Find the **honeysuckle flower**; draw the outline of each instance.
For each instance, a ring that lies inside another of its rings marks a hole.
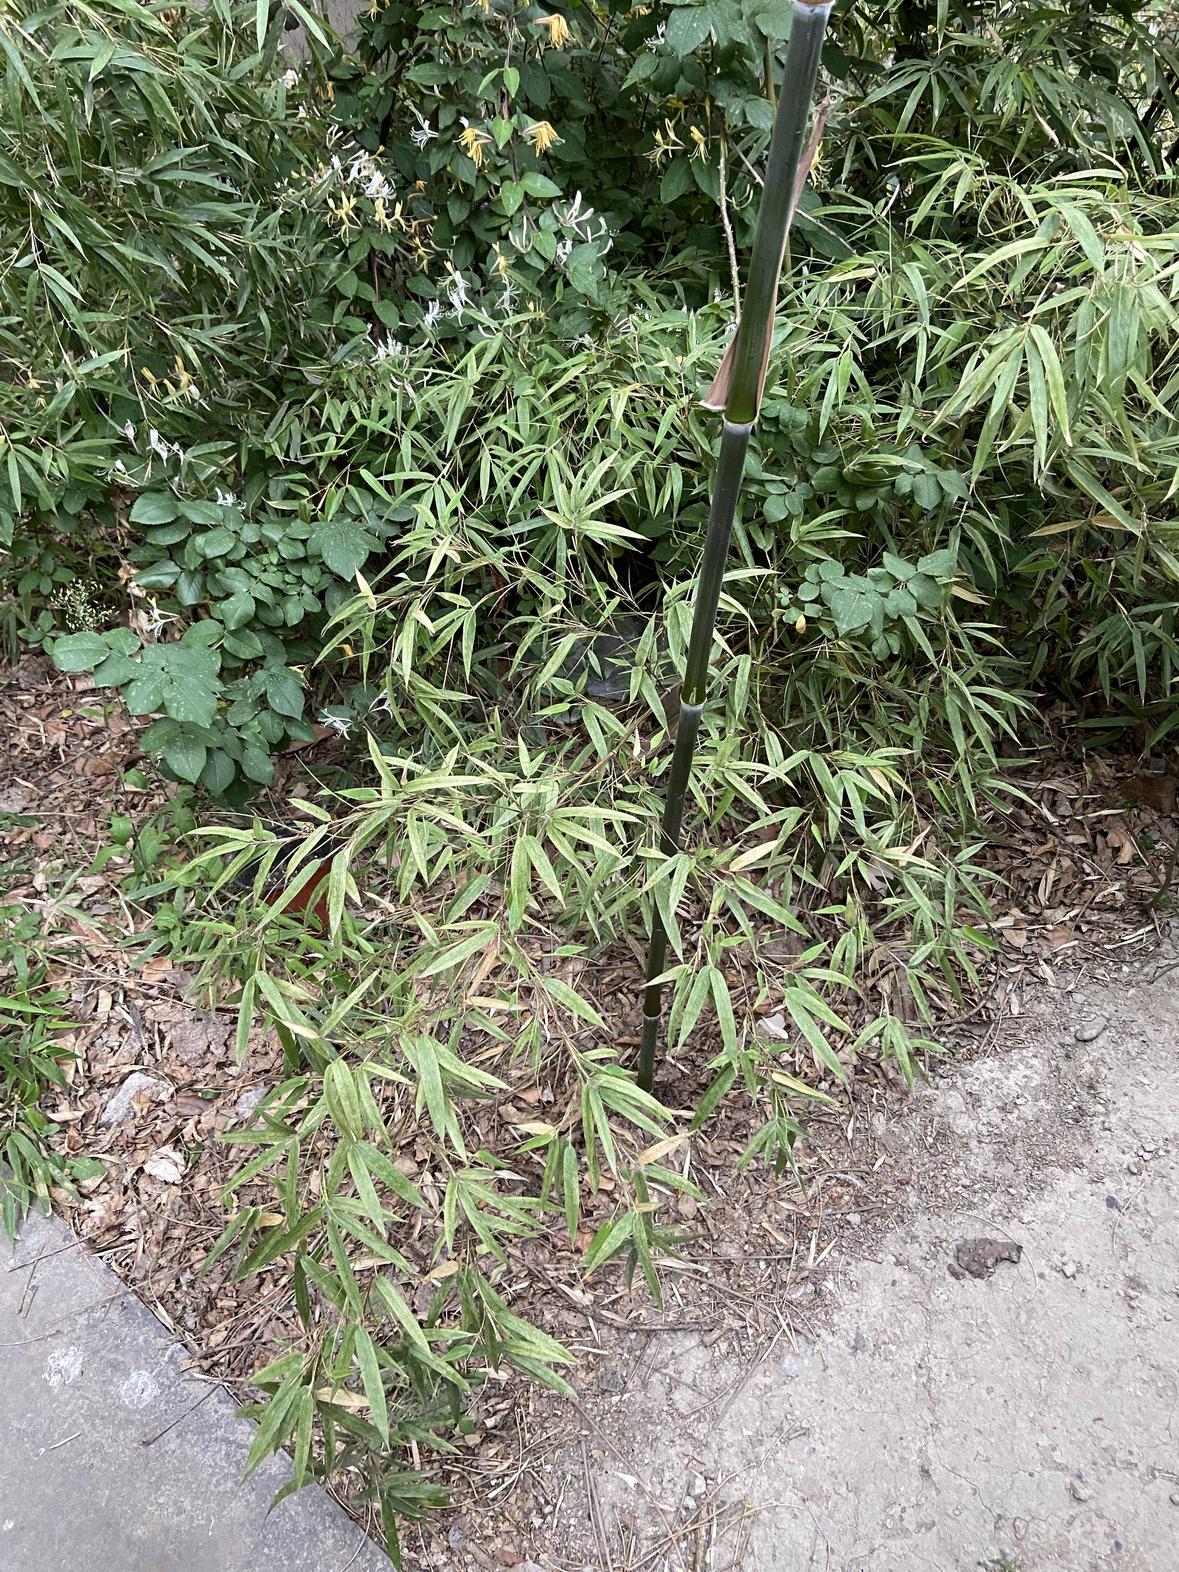
[[[353,215],[356,207],[356,198],[350,195],[342,195],[338,203],[334,199],[328,198],[328,208],[334,220],[340,224],[343,230],[347,230],[353,227],[360,227]]]
[[[485,149],[492,144],[493,139],[487,132],[464,123],[464,129],[460,134],[458,140],[460,147],[471,159],[477,168],[481,168],[485,159]]]
[[[565,18],[557,13],[547,16],[535,19],[534,24],[546,32],[548,44],[556,48],[564,47],[569,41],[571,37],[571,31]]]
[[[549,148],[562,142],[554,127],[546,120],[532,124],[524,130],[524,136],[538,157],[544,155]]]
[[[232,492],[223,491],[219,486],[215,490],[215,501],[218,506],[227,507],[232,507],[236,506],[236,498]]]
[[[324,710],[319,714],[318,719],[319,724],[334,732],[345,739],[350,733],[352,722],[347,717]]]
[[[573,248],[573,240],[564,237],[556,243],[554,260],[558,266],[564,266]]]
[[[415,111],[419,124],[411,133],[411,141],[419,150],[424,149],[428,142],[436,137],[437,133],[426,119]]]
[[[129,443],[134,446],[136,442],[136,426],[129,420],[124,425],[123,432]]]
[[[457,270],[452,273],[452,281],[448,290],[448,295],[451,305],[451,313],[456,319],[461,318],[462,313],[468,302],[465,280]]]
[[[297,86],[299,79],[297,71],[290,67],[283,75],[281,80],[285,88],[292,89]]]
[[[423,327],[429,330],[435,326],[441,317],[442,312],[441,303],[435,299],[429,303],[423,322]]]
[[[676,133],[674,122],[670,119],[665,119],[663,132],[657,129],[654,133],[655,145],[647,156],[653,163],[657,164],[671,157],[676,150],[682,149],[683,145]]]
[[[703,134],[697,127],[693,126],[688,129],[695,146],[690,157],[705,162],[707,155],[707,143]]]

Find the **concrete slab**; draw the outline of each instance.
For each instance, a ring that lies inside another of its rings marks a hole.
[[[269,1572],[388,1572],[390,1561],[323,1491],[309,1487],[268,1515],[269,1502],[290,1474],[286,1459],[270,1459],[244,1484],[241,1476],[253,1432],[221,1389],[182,1372],[183,1350],[114,1275],[83,1250],[56,1219],[30,1218],[15,1248],[0,1240],[0,1572]]]

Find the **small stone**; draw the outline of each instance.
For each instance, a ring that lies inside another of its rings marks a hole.
[[[1074,1040],[1079,1043],[1084,1044],[1090,1043],[1098,1039],[1106,1029],[1109,1023],[1106,1017],[1093,1017],[1077,1026],[1074,1032]]]
[[[852,1227],[860,1226],[861,1220],[861,1215],[855,1211],[846,1215],[846,1220],[847,1224]]]
[[[1070,1482],[1069,1489],[1070,1493],[1074,1500],[1081,1503],[1089,1501],[1092,1496],[1092,1492],[1088,1487],[1076,1480]]]
[[[239,1096],[234,1105],[234,1115],[237,1120],[242,1121],[249,1119],[255,1110],[268,1094],[271,1089],[265,1086],[249,1088]]]
[[[171,1087],[167,1082],[140,1072],[133,1072],[123,1083],[103,1109],[98,1121],[100,1127],[106,1128],[130,1118],[134,1114],[133,1101],[138,1095],[151,1102],[161,1101],[170,1095]]]
[[[1179,1507],[1179,1492],[1172,1492],[1169,1497],[1170,1504]]]
[[[462,1529],[456,1524],[452,1524],[448,1530],[447,1539],[449,1548],[456,1551],[462,1549],[466,1542],[466,1537]]]
[[[782,1042],[788,1040],[789,1036],[784,1013],[776,1013],[760,1018],[756,1028],[758,1035],[771,1041]]]
[[[1075,1279],[1078,1269],[1077,1262],[1071,1261],[1064,1261],[1058,1268],[1062,1276],[1068,1279]]]

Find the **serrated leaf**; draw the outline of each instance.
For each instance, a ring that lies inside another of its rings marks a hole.
[[[80,632],[61,637],[54,641],[51,652],[53,663],[58,670],[70,673],[77,673],[91,670],[105,660],[110,653],[108,645],[102,635],[92,632]]]
[[[171,492],[146,492],[139,495],[132,507],[130,514],[130,522],[150,526],[157,526],[172,523],[179,515],[180,509],[178,501]]]

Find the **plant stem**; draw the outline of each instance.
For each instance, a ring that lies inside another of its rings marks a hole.
[[[660,850],[666,858],[679,852],[685,801],[705,697],[716,616],[750,437],[760,405],[772,333],[779,278],[787,258],[788,230],[797,198],[796,185],[822,44],[831,7],[830,0],[796,0],[749,270],[744,307],[735,337],[705,403],[724,410],[724,422],[715,475],[708,528],[699,571],[674,746],[661,825]],[[666,964],[667,934],[662,912],[656,900],[647,962],[638,1081],[645,1090],[651,1090],[662,1014],[663,973]]]

